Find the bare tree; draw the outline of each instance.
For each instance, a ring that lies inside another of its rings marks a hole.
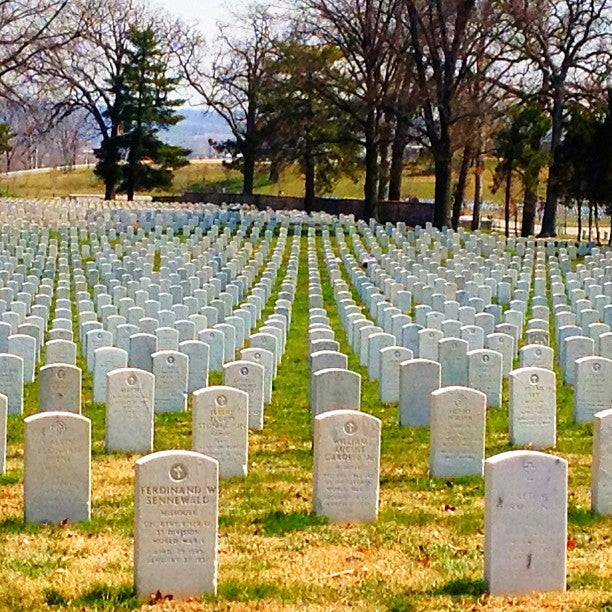
[[[26,71],[35,57],[43,50],[58,48],[75,38],[82,25],[82,12],[73,0],[0,0],[0,93],[4,95],[15,87],[12,78],[15,73]]]
[[[374,215],[378,199],[379,167],[379,152],[388,150],[389,133],[381,128],[389,115],[390,93],[400,75],[401,55],[405,41],[402,36],[402,29],[398,18],[401,0],[302,0],[308,12],[312,32],[324,40],[340,49],[344,57],[344,69],[350,83],[350,90],[330,89],[330,100],[346,112],[351,113],[355,122],[361,127],[365,154],[364,214],[366,218]]]
[[[420,109],[426,138],[434,160],[435,170],[435,196],[434,225],[439,228],[449,223],[450,193],[453,154],[459,144],[456,137],[457,128],[468,114],[474,114],[474,105],[465,105],[466,94],[473,83],[475,75],[487,69],[483,64],[477,71],[477,62],[481,61],[482,39],[487,36],[481,17],[486,4],[482,7],[474,0],[451,0],[432,2],[428,0],[403,0],[403,16],[410,41],[408,51],[415,67]]]
[[[562,168],[559,155],[565,111],[568,101],[573,97],[581,95],[582,88],[599,78],[607,78],[610,73],[610,55],[612,47],[612,0],[499,0],[494,4],[496,13],[495,22],[506,30],[502,38],[508,52],[506,60],[515,65],[514,79],[505,85],[521,99],[532,97],[541,98],[548,103],[552,126],[551,131],[550,150],[551,156],[541,236],[554,236],[556,232],[556,211],[560,190]]]
[[[252,3],[241,12],[232,14],[234,18],[232,24],[220,24],[216,47],[211,50],[212,58],[208,54],[203,37],[196,31],[192,32],[189,43],[181,50],[178,56],[182,64],[185,79],[203,100],[205,104],[223,119],[231,130],[234,140],[229,146],[239,159],[243,175],[243,194],[253,194],[256,163],[261,154],[264,126],[261,114],[263,92],[265,85],[267,65],[273,60],[277,25],[275,15],[264,4]]]

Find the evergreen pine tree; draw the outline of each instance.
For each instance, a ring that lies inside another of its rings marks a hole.
[[[184,118],[175,111],[184,101],[171,97],[178,84],[178,78],[168,76],[166,57],[154,29],[133,29],[130,35],[130,43],[121,77],[112,86],[117,89],[117,98],[121,99],[119,130],[95,152],[99,160],[95,172],[106,181],[109,177],[117,182],[118,190],[126,193],[128,200],[132,201],[137,190],[170,187],[173,177],[173,170],[189,163],[186,157],[190,151],[182,147],[165,143],[159,137],[159,131],[177,123]]]

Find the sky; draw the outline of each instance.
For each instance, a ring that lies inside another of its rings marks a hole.
[[[226,0],[157,0],[151,3],[156,4],[162,7],[169,13],[183,19],[187,24],[191,25],[196,20],[199,22],[200,28],[206,37],[207,41],[212,42],[216,35],[217,30],[216,25],[217,21],[222,21],[228,17],[228,10],[226,4]]]

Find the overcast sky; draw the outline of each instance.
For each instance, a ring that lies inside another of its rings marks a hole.
[[[200,23],[200,27],[209,42],[215,38],[217,32],[216,23],[227,18],[228,12],[226,5],[226,0],[153,0],[152,4],[157,4],[163,7],[167,11],[172,14],[182,18],[186,23],[191,24],[196,20]]]

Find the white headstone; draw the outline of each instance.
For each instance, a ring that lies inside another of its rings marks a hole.
[[[546,369],[529,367],[515,370],[510,373],[509,380],[509,404],[510,442],[515,445],[530,445],[534,448],[539,449],[556,446],[556,377],[554,372]]]
[[[213,386],[195,391],[192,412],[192,450],[203,453],[217,460],[219,464],[219,478],[246,477],[248,469],[248,394],[240,389],[224,386]]]
[[[106,450],[111,451],[134,452],[150,452],[153,448],[154,426],[154,399],[155,383],[153,374],[142,370],[131,368],[124,368],[114,370],[107,374],[106,399]]]
[[[329,411],[342,410],[359,410],[361,402],[361,376],[357,373],[350,370],[335,368],[327,368],[313,373],[313,394],[311,406],[313,416]]]
[[[409,349],[399,346],[390,346],[380,351],[380,359],[381,363],[380,370],[379,393],[379,398],[381,402],[399,402],[400,376],[400,364],[405,361],[412,359],[413,355]]]
[[[24,501],[26,522],[41,523],[61,523],[65,521],[76,522],[90,519],[91,505],[90,499],[91,483],[91,423],[89,419],[81,415],[63,412],[46,412],[25,418],[24,469]]]
[[[228,363],[223,366],[223,384],[227,386],[236,388],[246,392],[249,399],[249,429],[258,430],[263,429],[264,423],[264,381],[265,375],[264,366],[259,364],[248,361],[239,360]]]
[[[429,426],[430,420],[430,403],[431,393],[441,387],[441,371],[439,362],[421,359],[414,359],[400,364],[399,424],[403,427],[408,426]]]
[[[380,468],[380,446],[381,424],[380,420],[370,415],[352,410],[334,410],[316,416],[314,420],[313,467],[313,502],[315,514],[326,517],[332,522],[368,522],[376,520],[378,511]]]
[[[579,423],[591,422],[595,413],[612,409],[612,360],[599,357],[582,357],[576,361],[576,377],[574,393],[574,422]]]
[[[39,391],[39,412],[60,411],[81,414],[81,393],[82,379],[80,367],[65,364],[44,365],[40,370]]]
[[[566,580],[567,514],[567,461],[559,457],[534,451],[518,450],[499,454],[485,461],[485,583],[487,591],[493,596],[509,596],[565,590]]]
[[[8,404],[8,398],[4,395],[0,394],[0,474],[4,474],[6,469],[6,458],[7,436],[7,426]]]
[[[445,477],[475,475],[482,475],[483,471],[486,409],[486,397],[484,393],[467,387],[451,386],[433,391],[431,395],[430,428],[430,473],[432,477]]]
[[[8,401],[8,414],[23,414],[23,392],[24,388],[23,367],[23,359],[16,355],[5,353],[0,353],[0,393],[7,397]]]
[[[176,599],[199,597],[204,593],[216,594],[217,580],[218,487],[218,464],[216,460],[196,452],[183,450],[167,450],[148,455],[136,461],[134,537],[134,567],[136,592],[142,600],[158,592],[171,595]]]
[[[153,374],[155,378],[155,412],[181,412],[186,409],[188,374],[188,363],[189,359],[186,354],[176,351],[159,351],[152,354],[153,366]]]
[[[501,407],[502,395],[502,355],[498,352],[487,349],[483,349],[468,352],[468,386],[473,389],[479,390],[485,394],[487,398],[487,406],[497,408]]]
[[[593,448],[592,471],[592,502],[591,507],[593,512],[604,515],[612,515],[612,408],[593,415]]]

